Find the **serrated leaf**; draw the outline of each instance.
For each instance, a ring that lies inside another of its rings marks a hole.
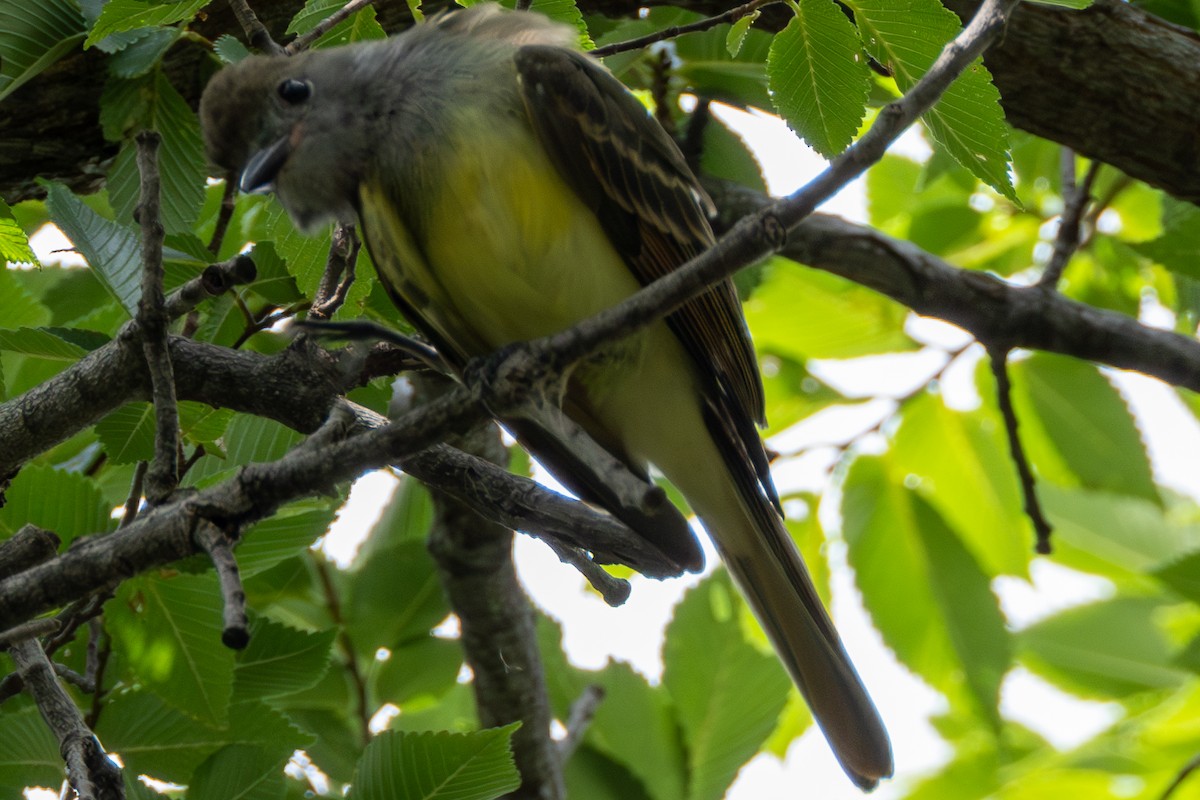
[[[590,36],[587,24],[575,0],[532,0],[529,6],[529,10],[542,14],[551,19],[570,26],[576,30],[579,37],[578,41],[581,48],[587,50],[593,49],[595,45]]]
[[[109,69],[112,74],[120,78],[133,78],[141,76],[157,65],[170,47],[182,38],[183,32],[180,28],[148,28],[143,34],[109,59]]]
[[[250,52],[240,40],[228,34],[223,34],[214,43],[214,52],[220,60],[227,64],[237,63],[250,55]]]
[[[66,546],[78,536],[108,531],[113,525],[109,507],[95,481],[82,474],[55,469],[44,465],[25,466],[16,476],[6,492],[6,503],[0,510],[0,531],[5,537],[10,536],[24,524],[31,523],[55,532]]]
[[[1195,530],[1170,519],[1158,504],[1128,495],[1065,488],[1043,481],[1038,484],[1038,493],[1054,531],[1055,560],[1072,567],[1122,580],[1129,578],[1140,579],[1141,574],[1191,549],[1196,541]]]
[[[463,662],[462,646],[458,641],[430,636],[416,639],[404,646],[392,649],[390,657],[373,672],[374,697],[380,702],[389,702],[401,705],[410,701],[442,696],[454,686]]]
[[[48,183],[46,204],[51,217],[85,259],[103,285],[131,316],[136,316],[140,287],[141,271],[139,242],[133,231],[115,222],[101,217],[61,184]]]
[[[746,36],[751,27],[762,13],[756,9],[751,13],[739,19],[730,26],[726,39],[726,48],[731,57],[736,58],[740,52]]]
[[[386,732],[371,740],[357,766],[348,798],[358,800],[491,800],[517,788],[522,783],[512,758],[511,738],[519,724],[467,734]]]
[[[880,295],[829,273],[799,269],[791,262],[777,258],[764,269],[762,282],[744,306],[749,327],[755,332],[755,343],[762,350],[802,361],[808,358],[843,358],[913,349],[915,345],[903,332],[903,323],[909,310]]]
[[[140,198],[140,178],[136,162],[136,147],[131,137],[136,131],[154,129],[162,136],[157,158],[161,181],[161,210],[163,227],[168,234],[180,234],[189,231],[203,203],[206,167],[202,136],[197,118],[163,73],[157,73],[127,82],[130,86],[121,88],[122,81],[112,80],[105,90],[105,97],[121,98],[113,108],[124,108],[124,114],[114,110],[106,125],[106,137],[127,139],[109,171],[109,197],[117,219],[131,221]],[[120,136],[111,137],[118,129]]]
[[[309,688],[319,682],[329,664],[332,644],[336,636],[335,630],[310,633],[285,626],[264,618],[257,618],[251,627],[249,645],[238,654],[234,675],[234,700],[275,697],[289,694]]]
[[[1009,173],[1009,143],[998,93],[985,66],[978,59],[959,76],[925,117],[925,122],[935,140],[951,154],[955,160],[1012,202],[1017,202]],[[960,19],[935,0],[853,0],[847,4],[854,10],[856,24],[871,55],[891,69],[901,91],[907,91],[929,69],[945,44],[960,31]]]
[[[1123,398],[1094,365],[1065,356],[1040,354],[1010,364],[1014,406],[1025,437],[1042,436],[1084,488],[1106,491],[1138,497],[1157,503],[1161,503],[1140,431]]]
[[[301,35],[310,31],[319,23],[345,4],[340,0],[306,0],[304,7],[293,17],[284,33],[291,35]]]
[[[1183,556],[1172,559],[1154,570],[1154,576],[1165,583],[1182,596],[1200,605],[1200,551],[1195,551]]]
[[[141,0],[108,0],[92,28],[84,44],[85,48],[91,47],[112,34],[131,31],[142,28],[168,25],[191,19],[212,0],[179,0],[175,2],[159,3],[145,2]]]
[[[27,2],[23,0],[0,0],[0,52],[4,53],[0,65],[0,100],[2,100],[75,47],[84,37],[85,23],[77,6],[69,0],[45,0],[41,2]]]
[[[18,703],[10,699],[0,717],[0,786],[20,787],[32,785],[57,786],[62,782],[64,771],[58,743],[34,705],[11,709]]]
[[[353,641],[366,654],[372,654],[380,646],[388,647],[424,636],[449,613],[434,564],[423,541],[408,541],[375,553],[369,561],[356,569],[348,576],[348,596],[343,605],[343,613]]]
[[[106,705],[95,732],[110,750],[120,753],[127,772],[150,774],[164,780],[187,784],[198,765],[214,752],[230,744],[247,744],[275,748],[286,755],[313,742],[313,737],[301,732],[280,714],[261,703],[239,703],[230,708],[229,726],[222,728],[212,726],[187,715],[167,704],[161,697],[143,688],[115,692]]]
[[[723,796],[739,768],[754,755],[772,731],[789,695],[790,681],[777,659],[746,640],[736,612],[740,604],[729,578],[713,576],[687,592],[665,634],[663,684],[670,693],[685,736],[689,776],[687,797],[691,800],[714,800]]]
[[[825,158],[834,158],[849,144],[863,118],[869,87],[869,74],[859,40],[851,23],[836,5],[826,0],[799,0],[793,6],[795,15],[785,28],[774,37],[767,63],[767,69],[772,101],[790,128]]]
[[[1121,698],[1136,692],[1177,687],[1188,677],[1173,662],[1173,648],[1154,620],[1164,600],[1151,597],[1119,597],[1110,600],[1069,609],[1036,624],[1018,634],[1023,660],[1033,671],[1060,686],[1083,696],[1097,698]]]
[[[10,206],[0,199],[0,261],[12,263],[23,263],[41,266],[31,247],[27,236],[13,215]]]
[[[894,463],[901,472],[914,477],[915,490],[941,513],[956,530],[989,575],[1027,575],[1031,551],[1029,525],[1022,508],[1022,498],[1002,423],[997,414],[982,410],[959,412],[947,408],[939,396],[923,393],[904,405],[892,449]]]
[[[281,755],[275,750],[253,745],[236,744],[227,746],[210,755],[196,770],[188,788],[187,800],[282,800],[285,790],[283,766],[288,754]]]
[[[303,552],[326,532],[334,517],[333,510],[311,510],[295,513],[280,513],[256,524],[244,532],[237,549],[238,564],[243,576],[248,577],[261,573],[290,558]]]
[[[901,661],[939,690],[954,695],[965,681],[985,719],[997,720],[996,699],[999,681],[1008,663],[1008,636],[986,576],[937,512],[904,485],[903,478],[886,457],[863,456],[854,461],[844,481],[842,502],[843,532],[864,603],[882,635]]]
[[[155,425],[154,407],[148,403],[139,402],[128,404],[112,412],[96,424],[95,430],[110,460],[115,464],[128,464],[152,459],[154,455]]]
[[[7,350],[50,360],[69,362],[75,362],[89,351],[88,350],[59,336],[47,329],[23,327],[15,330],[0,329],[0,350]]]
[[[35,297],[15,275],[15,270],[2,269],[0,273],[0,329],[15,329],[41,326],[50,322],[52,317],[51,311],[39,298]]]
[[[1162,234],[1150,241],[1131,244],[1135,250],[1162,265],[1173,272],[1193,278],[1200,278],[1200,209],[1190,203],[1163,197]]]
[[[214,573],[199,575],[178,575],[168,578],[143,576],[126,582],[106,607],[106,617],[115,646],[145,682],[182,710],[210,724],[221,725],[227,718],[233,682],[234,660],[232,651],[220,644],[223,625],[221,592]]]
[[[605,693],[604,700],[597,709],[586,739],[590,745],[622,764],[642,782],[654,800],[671,800],[684,796],[687,780],[684,748],[679,740],[676,720],[666,693],[649,686],[645,679],[624,663],[611,663],[590,682],[601,684]]]
[[[281,258],[272,242],[266,241],[256,243],[250,255],[254,262],[257,272],[257,278],[250,287],[254,292],[275,305],[286,306],[297,301],[303,297],[297,286],[294,278],[288,271],[286,262]]]

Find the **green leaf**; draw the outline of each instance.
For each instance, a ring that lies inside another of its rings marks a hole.
[[[1139,497],[1156,503],[1160,500],[1142,438],[1128,407],[1117,391],[1092,364],[1076,359],[1057,355],[1039,354],[1009,365],[1014,403],[1024,440],[1028,437],[1044,437],[1083,487]]]
[[[283,766],[287,756],[260,746],[236,744],[226,746],[210,756],[196,769],[187,794],[188,800],[282,800],[285,792]]]
[[[793,6],[795,15],[785,28],[775,36],[771,45],[767,68],[770,90],[775,107],[793,130],[822,156],[832,159],[847,147],[862,121],[869,89],[869,71],[853,26],[837,5],[826,0],[799,0]]]
[[[310,31],[318,24],[345,4],[339,0],[307,0],[304,6],[293,18],[284,33],[291,35],[301,35]]]
[[[64,771],[58,743],[36,708],[30,704],[18,709],[16,700],[10,698],[5,705],[4,713],[0,714],[0,786],[21,787],[32,785],[59,786],[63,780]]]
[[[151,404],[139,402],[126,405],[112,412],[96,424],[96,432],[108,456],[114,464],[128,464],[152,459],[154,454],[155,426],[154,408]]]
[[[0,199],[0,261],[5,261],[11,263],[22,263],[40,266],[38,259],[30,247],[28,238],[14,216],[8,204]]]
[[[959,163],[1012,202],[1017,202],[1009,173],[1009,143],[999,95],[985,66],[978,59],[959,76],[925,117],[925,122],[936,142],[947,150]],[[852,0],[846,4],[854,11],[856,24],[871,55],[891,69],[902,92],[909,90],[934,62],[944,44],[958,33],[961,27],[958,17],[935,0]]]
[[[86,24],[76,4],[68,0],[42,0],[36,3],[23,0],[0,0],[0,52],[4,53],[0,65],[0,101],[5,98],[71,50],[82,40]]]
[[[962,536],[965,543],[988,575],[1026,575],[1031,551],[1029,521],[1022,510],[1022,498],[1001,420],[996,413],[983,410],[960,412],[949,410],[938,395],[922,393],[904,405],[892,447],[893,464],[915,488]]]
[[[967,683],[981,710],[998,730],[1000,724],[998,708],[1000,684],[1012,660],[1011,644],[996,597],[992,594],[988,580],[952,530],[934,510],[918,496],[913,497],[915,527],[923,542],[933,592],[939,603],[952,644],[963,667]]]
[[[761,11],[757,10],[740,18],[730,26],[726,39],[726,48],[731,58],[737,58],[746,36],[754,22],[759,18]]]
[[[329,509],[285,511],[256,524],[244,532],[237,549],[239,568],[244,577],[250,577],[263,572],[305,551],[322,535],[326,532],[334,517],[334,511]]]
[[[343,613],[353,641],[364,655],[373,655],[378,646],[390,647],[425,635],[449,613],[433,562],[423,541],[409,541],[375,553],[367,562],[347,575],[338,575],[346,579],[348,595],[343,604]]]
[[[352,800],[420,800],[436,798],[440,800],[490,800],[517,788],[521,782],[511,755],[511,737],[519,725],[514,724],[502,728],[490,729],[468,734],[384,732],[369,743],[358,764],[349,796]]]
[[[142,76],[158,64],[173,44],[182,38],[183,32],[180,28],[167,28],[147,29],[144,34],[112,56],[109,61],[110,73],[120,78],[134,78]]]
[[[109,197],[118,220],[132,220],[140,198],[140,176],[136,161],[136,146],[132,139],[133,133],[145,129],[154,129],[162,136],[157,158],[161,181],[161,210],[164,229],[169,235],[189,232],[203,203],[206,169],[202,136],[196,115],[162,72],[127,81],[111,80],[104,93],[104,98],[117,98],[115,108],[124,109],[123,115],[114,110],[106,125],[106,136],[126,139],[109,173]]]
[[[49,329],[22,327],[15,330],[0,330],[0,350],[6,350],[45,359],[72,363],[88,353],[87,349],[66,339]]]
[[[1035,4],[1077,10],[1085,9],[1091,6],[1094,0],[1030,0]]]
[[[281,258],[272,242],[266,241],[255,244],[250,254],[257,270],[257,278],[250,288],[258,295],[279,306],[288,306],[304,297],[297,287],[295,279],[288,271],[286,262]]]
[[[765,268],[763,282],[745,304],[746,317],[759,349],[801,360],[808,358],[844,358],[914,349],[914,344],[902,331],[908,309],[872,291],[827,273],[797,268],[792,262],[776,258]]]
[[[111,34],[131,31],[142,28],[168,25],[191,19],[211,0],[179,0],[175,2],[160,3],[146,2],[142,0],[108,0],[91,30],[84,44],[85,48],[93,46]]]
[[[230,744],[260,745],[286,756],[296,749],[310,746],[315,738],[301,732],[280,714],[261,703],[239,703],[230,708],[229,725],[223,728],[209,725],[170,706],[159,696],[141,687],[114,693],[106,703],[96,730],[97,735],[111,751],[120,753],[127,772],[140,773],[179,783],[188,783],[194,770],[211,754]]]
[[[1061,687],[1085,697],[1107,699],[1119,699],[1140,691],[1175,688],[1188,676],[1173,663],[1173,648],[1155,621],[1164,601],[1158,597],[1118,597],[1113,599],[1067,610],[1034,625],[1018,634],[1022,660],[1030,669]]]
[[[46,205],[52,219],[84,257],[95,274],[106,288],[121,304],[130,316],[135,316],[140,292],[141,271],[139,242],[133,231],[115,222],[101,217],[61,184],[48,183]]]
[[[0,530],[5,537],[10,536],[24,524],[31,523],[56,533],[66,546],[78,536],[108,531],[113,525],[109,507],[95,481],[85,475],[54,469],[45,465],[31,465],[25,467],[16,475],[6,493],[6,503],[0,510]]]
[[[1009,644],[1002,618],[985,574],[944,520],[930,505],[905,486],[902,472],[886,457],[862,456],[854,461],[844,481],[842,502],[843,532],[864,603],[884,638],[900,660],[942,692],[955,693],[964,682],[986,720],[997,721],[996,703],[999,680],[1007,667]]]
[[[791,683],[777,659],[746,640],[738,615],[740,603],[729,578],[713,576],[687,592],[665,634],[663,684],[670,693],[685,736],[689,776],[687,797],[691,800],[708,800],[723,797],[739,768],[755,754],[774,727],[787,698]]]
[[[17,270],[2,269],[0,273],[0,329],[18,329],[24,327],[35,327],[45,325],[51,321],[52,314],[49,308],[29,291],[24,283],[17,279]]]
[[[221,645],[222,619],[221,592],[214,573],[200,575],[178,575],[168,578],[143,576],[126,582],[106,608],[106,618],[115,645],[143,680],[180,709],[210,724],[222,724],[227,718],[233,682],[234,663],[233,652]]]
[[[1200,604],[1200,551],[1194,551],[1184,556],[1174,559],[1154,570],[1154,575],[1182,596],[1187,598],[1195,603]]]
[[[221,61],[227,64],[236,63],[250,56],[250,52],[242,42],[232,35],[224,34],[214,42],[213,51]]]
[[[1163,205],[1162,220],[1163,233],[1152,241],[1130,244],[1136,251],[1150,258],[1173,272],[1193,278],[1200,278],[1200,209],[1190,203],[1167,197],[1162,200]]]
[[[319,682],[329,664],[332,644],[336,636],[335,630],[310,633],[294,629],[264,618],[257,618],[251,626],[249,645],[238,654],[234,675],[234,700],[275,697],[290,694],[309,688]]]
[[[1182,525],[1169,518],[1158,504],[1127,495],[1063,488],[1042,481],[1037,487],[1039,496],[1054,530],[1055,559],[1068,566],[1121,579],[1141,580],[1142,574],[1169,560],[1178,557],[1195,546],[1196,532],[1193,527]]]
[[[373,675],[374,697],[380,702],[389,702],[401,705],[413,700],[426,700],[441,697],[454,686],[463,662],[462,646],[458,641],[430,636],[416,639],[404,646],[392,649],[389,658],[376,668]]]
[[[685,755],[679,736],[676,720],[665,692],[650,687],[644,678],[624,663],[610,663],[591,683],[599,683],[604,688],[604,700],[597,709],[585,739],[591,746],[627,767],[644,785],[654,800],[672,800],[686,795]]]

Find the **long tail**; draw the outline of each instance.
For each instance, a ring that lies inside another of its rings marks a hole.
[[[697,509],[728,567],[807,702],[847,775],[862,789],[869,790],[893,772],[891,746],[881,718],[848,657],[802,561],[778,514],[765,498],[753,497],[750,505],[743,496],[740,510],[747,512],[741,519],[733,518],[728,506],[708,515],[703,508]]]

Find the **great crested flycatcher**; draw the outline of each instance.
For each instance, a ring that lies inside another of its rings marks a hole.
[[[201,111],[209,157],[221,168],[240,171],[243,191],[273,190],[296,224],[307,230],[331,220],[359,223],[381,280],[399,309],[456,368],[508,344],[555,333],[619,301],[712,245],[708,200],[673,142],[618,80],[574,48],[575,32],[537,15],[485,5],[438,17],[391,39],[281,57],[252,57],[217,73],[203,95]],[[562,406],[597,441],[641,476],[652,463],[683,493],[706,528],[852,780],[866,790],[893,772],[891,749],[883,724],[852,665],[783,524],[757,424],[764,423],[763,387],[737,295],[728,280],[688,303],[665,320],[575,367]],[[604,507],[610,494],[551,433],[518,425],[515,433],[573,492]],[[703,554],[687,525],[656,524],[625,515],[621,517],[683,568],[700,569]]]

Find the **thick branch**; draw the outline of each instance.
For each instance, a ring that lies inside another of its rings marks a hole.
[[[471,508],[446,495],[434,491],[435,519],[428,546],[438,565],[439,577],[450,604],[460,619],[463,652],[473,673],[473,686],[481,725],[496,728],[519,720],[522,724],[513,737],[514,757],[522,778],[522,786],[509,797],[525,800],[559,800],[565,796],[560,758],[549,733],[552,714],[537,642],[533,610],[517,578],[512,559],[512,531],[479,517]],[[478,425],[462,440],[462,446],[485,460],[500,463],[508,460],[494,425]],[[427,389],[417,392],[424,399]]]
[[[1194,131],[1200,130],[1200,58],[1200,36],[1117,0],[1099,0],[1081,13],[1027,3],[1016,12],[1002,43],[984,58],[1002,92],[1006,114],[1013,125],[1069,147],[1081,154],[1119,167],[1130,175],[1186,200],[1200,200],[1200,155]],[[67,58],[0,103],[0,196],[10,203],[43,194],[32,179],[37,176],[61,180],[76,190],[91,191],[103,185],[103,172],[118,148],[102,139],[97,106],[107,74],[102,54],[94,48]],[[205,50],[186,40],[169,52],[164,69],[175,87],[195,106],[210,71]],[[280,38],[301,0],[262,0],[253,5],[267,28]],[[209,39],[241,29],[225,4],[212,4],[196,29]],[[584,11],[633,16],[645,3],[632,0],[582,0]],[[405,3],[384,3],[377,9],[384,28],[393,32],[410,21]],[[719,0],[673,0],[669,4],[710,15],[726,11],[729,5]],[[755,27],[776,31],[789,19],[786,10],[767,8]],[[965,19],[979,4],[973,0],[944,0]],[[439,4],[427,2],[427,12]]]

